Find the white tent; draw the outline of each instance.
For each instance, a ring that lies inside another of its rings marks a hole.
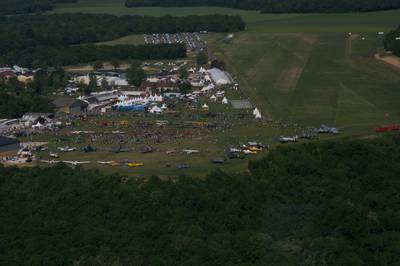
[[[210,99],[212,102],[216,102],[217,98],[215,95],[212,95],[210,98]]]
[[[206,69],[202,67],[201,67],[199,71],[199,73],[204,73],[202,74],[207,73]]]
[[[164,111],[162,109],[157,106],[155,106],[151,108],[149,112],[153,114],[160,114]]]
[[[205,103],[202,107],[202,109],[207,110],[209,109],[209,106],[206,104]]]
[[[228,100],[225,96],[222,101],[223,104],[228,104]]]
[[[254,115],[256,119],[261,119],[262,117],[261,112],[257,109],[259,108],[255,108],[253,112],[253,116]]]
[[[217,91],[216,96],[219,97],[224,97],[225,93],[225,91]]]
[[[32,126],[32,128],[36,129],[40,129],[44,128],[44,124],[43,126],[40,122],[36,122],[38,123]]]
[[[231,84],[231,80],[230,79],[225,72],[217,68],[213,68],[209,70],[208,69],[209,75],[210,73],[211,78],[214,82],[215,84],[220,85],[224,85]]]

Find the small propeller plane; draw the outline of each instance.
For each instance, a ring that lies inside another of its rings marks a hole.
[[[114,161],[98,161],[99,164],[113,166],[119,166],[120,164],[118,162]]]
[[[259,153],[257,151],[253,151],[248,149],[246,149],[242,150],[243,153],[247,155],[255,155]]]
[[[340,134],[340,130],[342,129],[339,128],[329,127],[323,124],[319,127],[321,128],[316,129],[318,133],[328,133],[333,134],[335,135]]]
[[[195,150],[185,149],[187,150],[183,150],[183,152],[189,155],[199,153],[199,150]]]
[[[88,164],[92,162],[89,161],[61,161],[64,163],[70,164],[74,166],[75,166],[82,164]]]
[[[67,146],[65,147],[59,147],[57,148],[59,151],[66,152],[70,152],[75,151],[78,149],[76,148]]]
[[[279,139],[280,142],[282,143],[297,142],[298,138],[298,136],[291,137],[285,136],[281,136]]]
[[[263,151],[263,149],[255,146],[253,146],[249,148],[249,150],[255,152],[259,152]]]
[[[132,163],[127,163],[127,166],[132,168],[143,167],[144,165],[144,163],[138,162],[130,162]]]
[[[228,151],[233,152],[238,152],[236,153],[241,152],[241,150],[236,148],[230,148],[230,150]]]
[[[51,153],[48,155],[52,158],[59,158],[59,154],[57,153]]]
[[[51,164],[55,164],[60,163],[60,161],[52,160],[40,160],[40,162],[45,163]]]

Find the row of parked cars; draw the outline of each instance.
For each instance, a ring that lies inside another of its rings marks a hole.
[[[203,50],[207,48],[207,42],[202,39],[199,33],[181,33],[171,34],[165,33],[167,34],[146,34],[144,35],[144,39],[146,44],[159,44],[164,43],[168,44],[179,43],[186,43],[189,49],[194,50]]]

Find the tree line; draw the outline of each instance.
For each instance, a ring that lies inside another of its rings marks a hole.
[[[400,8],[400,2],[397,0],[339,0],[335,1],[329,0],[239,0],[160,0],[126,0],[126,7],[145,6],[218,6],[242,9],[259,10],[265,13],[307,13],[320,12],[324,13],[341,12],[362,12],[395,9]]]
[[[5,265],[269,265],[334,265],[353,266],[400,265],[400,200],[398,194],[400,187],[398,180],[400,171],[400,135],[394,135],[371,140],[340,140],[283,147],[272,150],[266,158],[250,163],[248,172],[241,174],[229,174],[214,170],[206,179],[193,178],[182,176],[171,181],[163,181],[153,176],[146,180],[130,179],[117,174],[107,175],[98,170],[72,169],[62,164],[54,167],[25,169],[0,167],[0,224],[1,246],[0,264]]]
[[[121,16],[94,14],[62,14],[58,15],[34,15],[8,16],[0,16],[0,63],[6,63],[10,64],[22,61],[31,63],[25,66],[32,65],[34,58],[40,58],[47,53],[54,55],[55,51],[59,51],[56,57],[62,57],[64,52],[66,57],[72,52],[79,53],[79,49],[89,50],[89,47],[83,48],[68,48],[68,46],[82,45],[111,40],[131,34],[158,33],[195,32],[201,31],[222,32],[240,31],[246,27],[240,16],[211,15],[201,16],[175,17],[170,16],[158,17],[136,16]],[[90,48],[98,51],[97,56],[101,55],[100,51],[107,53],[114,53],[117,58],[119,47],[107,48]],[[129,48],[134,50],[147,49],[147,53],[155,51],[151,46]],[[180,50],[181,46],[177,45],[176,49]],[[168,58],[166,54],[160,58]],[[128,47],[123,47],[125,52]],[[169,50],[164,47],[164,51]]]
[[[383,41],[383,44],[386,51],[394,52],[392,53],[400,57],[400,25],[397,29],[393,30],[386,35]]]
[[[172,6],[219,6],[233,8],[253,10],[258,10],[262,9],[265,5],[265,0],[126,0],[125,4],[127,7],[150,6],[163,6],[167,7]]]
[[[76,0],[0,0],[0,15],[20,14],[29,13],[33,13],[47,11],[53,9],[56,3],[70,3],[78,1]]]

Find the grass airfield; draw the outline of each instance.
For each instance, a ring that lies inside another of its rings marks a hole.
[[[99,2],[98,0],[82,0],[75,4],[60,4],[52,13],[78,12],[85,13],[107,13],[119,15],[145,15],[158,16],[170,14],[176,16],[211,14],[240,14],[247,23],[246,31],[237,33],[232,43],[226,44],[222,41],[226,34],[209,34],[208,39],[212,53],[225,61],[229,72],[238,78],[245,93],[258,108],[270,119],[298,123],[305,126],[317,126],[322,123],[333,126],[346,128],[342,136],[359,137],[374,135],[374,127],[387,124],[400,123],[400,70],[375,59],[374,54],[381,45],[382,37],[376,33],[396,28],[399,24],[400,10],[368,13],[333,14],[261,14],[256,11],[248,11],[211,7],[169,8],[126,8],[121,0]],[[278,144],[275,138],[281,134],[291,134],[290,129],[276,128],[268,125],[242,124],[238,122],[227,132],[216,132],[202,139],[187,143],[194,148],[208,142],[209,149],[220,152],[227,145],[257,138],[274,146]],[[208,158],[195,155],[189,159],[194,168],[179,172],[174,168],[165,169],[165,156],[148,155],[151,169],[134,170],[144,175],[164,173],[168,175],[206,173],[212,167]],[[225,170],[237,172],[246,168],[247,160],[238,162],[233,161],[219,167]],[[141,36],[127,36],[106,44],[131,43],[141,42]]]

